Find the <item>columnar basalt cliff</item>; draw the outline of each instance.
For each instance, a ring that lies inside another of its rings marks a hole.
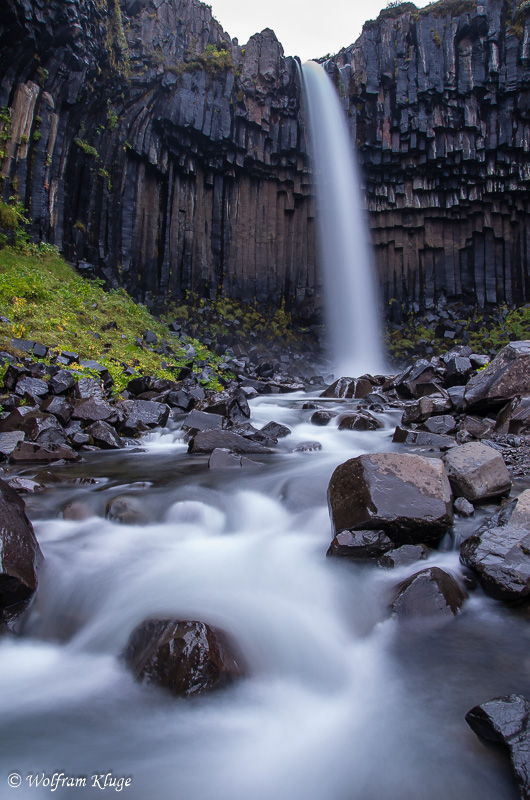
[[[283,300],[307,318],[319,304],[319,280],[315,254],[311,179],[303,132],[303,107],[296,62],[285,56],[272,30],[263,31],[241,47],[224,32],[207,6],[193,0],[7,0],[0,28],[0,106],[9,107],[0,120],[2,197],[18,196],[30,213],[35,234],[57,244],[74,264],[88,263],[133,294],[154,303],[192,291],[211,295],[220,292],[248,301],[279,304]],[[530,3],[513,0],[442,0],[420,11],[410,2],[386,9],[375,22],[367,23],[358,41],[324,64],[338,86],[363,163],[367,201],[384,299],[395,309],[436,300],[439,296],[462,297],[478,304],[530,301],[529,183],[530,179]]]
[[[58,246],[73,263],[87,262],[138,297],[150,300],[181,296],[188,290],[211,295],[219,291],[249,301],[277,304],[283,299],[311,313],[315,283],[313,212],[309,174],[298,121],[300,92],[295,60],[286,58],[272,30],[255,35],[242,49],[225,34],[208,7],[194,0],[51,0],[7,0],[8,14],[0,33],[1,83],[0,105],[10,107],[10,119],[4,116],[2,176],[4,199],[16,193],[29,211],[36,232]]]
[[[365,170],[367,201],[379,269],[386,300],[409,308],[413,302],[428,303],[443,293],[450,297],[464,297],[482,306],[488,303],[520,303],[530,300],[529,182],[530,178],[530,4],[499,0],[443,0],[418,11],[411,2],[384,10],[376,22],[366,24],[358,43],[342,51],[328,66],[351,113],[351,129],[360,149]]]

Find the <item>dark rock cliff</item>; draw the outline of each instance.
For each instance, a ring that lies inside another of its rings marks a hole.
[[[300,91],[295,61],[284,58],[281,46],[270,29],[256,35],[242,49],[226,35],[213,17],[209,7],[192,0],[7,0],[7,12],[0,30],[0,106],[11,107],[11,120],[4,123],[2,174],[4,199],[16,192],[29,211],[36,233],[57,244],[70,261],[93,264],[111,280],[123,284],[132,294],[153,302],[191,290],[209,295],[221,292],[250,301],[278,303],[283,299],[311,313],[315,283],[313,212],[307,164],[298,123]]]
[[[17,194],[28,209],[37,234],[58,245],[73,263],[88,263],[138,297],[157,303],[162,297],[180,297],[188,290],[212,295],[219,291],[249,301],[285,303],[307,317],[319,305],[310,175],[303,136],[299,78],[294,60],[286,57],[271,30],[256,35],[242,48],[225,34],[207,7],[193,0],[5,0],[0,26],[0,105],[12,109],[0,122],[2,196]],[[442,0],[418,12],[411,2],[383,11],[376,22],[367,23],[359,40],[326,63],[342,97],[363,161],[367,202],[385,299],[395,309],[436,300],[439,296],[464,297],[479,304],[530,301],[529,181],[530,177],[530,3],[513,0]]]

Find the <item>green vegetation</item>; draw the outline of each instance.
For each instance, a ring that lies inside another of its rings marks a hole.
[[[431,29],[431,37],[433,41],[438,48],[440,48],[442,44],[442,38],[438,30]]]
[[[7,107],[3,107],[0,111],[0,161],[7,157],[7,145],[11,138],[11,128],[12,124],[11,117],[11,110]]]
[[[22,204],[14,197],[10,197],[8,204],[0,200],[0,248],[5,247],[8,243],[12,244],[16,247],[25,247],[30,239],[26,232],[25,227],[29,222],[26,216],[26,212]]]
[[[1,348],[5,350],[16,352],[10,344],[12,338],[24,338],[34,340],[56,350],[66,350],[78,353],[80,360],[93,359],[106,366],[114,380],[116,392],[123,390],[132,376],[125,372],[127,367],[133,367],[137,373],[175,380],[176,376],[187,360],[183,344],[170,335],[167,325],[153,317],[145,307],[134,302],[123,289],[104,291],[101,280],[87,280],[78,275],[59,255],[55,247],[30,247],[24,250],[7,247],[0,251],[0,314],[9,319],[9,323],[0,323]],[[146,330],[153,331],[161,339],[169,341],[176,356],[161,355],[137,344]],[[214,369],[221,361],[197,341],[190,339],[196,351],[196,360],[208,362]],[[214,389],[222,388],[215,371],[207,386]],[[109,321],[116,323],[116,329],[107,329]],[[195,371],[200,372],[202,367],[197,366]]]
[[[459,16],[463,14],[472,12],[476,7],[476,0],[437,0],[439,1],[428,5],[419,10],[419,15],[424,16],[432,13],[436,17],[443,17],[449,15],[453,17]]]
[[[523,2],[519,2],[512,17],[512,9],[509,9],[506,21],[509,32],[515,34],[520,39],[522,39],[524,35],[524,29],[526,20],[530,13],[530,0],[523,0]]]
[[[86,142],[78,137],[74,139],[75,144],[87,155],[94,158],[94,159],[99,160],[99,154],[97,150]]]
[[[510,341],[530,339],[530,305],[511,310],[506,306],[501,306],[492,311],[476,311],[471,318],[463,318],[455,321],[461,328],[461,333],[451,340],[437,335],[435,329],[422,324],[421,315],[409,314],[399,328],[390,330],[387,335],[387,347],[390,354],[399,360],[424,354],[440,355],[455,345],[468,344],[474,352],[483,353],[499,350]]]

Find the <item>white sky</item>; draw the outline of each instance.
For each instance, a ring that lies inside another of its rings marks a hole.
[[[303,61],[338,52],[342,48],[352,44],[360,35],[363,23],[367,20],[376,18],[382,8],[386,7],[388,0],[334,0],[295,2],[291,0],[206,0],[212,7],[212,12],[225,31],[233,38],[238,38],[240,46],[245,44],[252,35],[268,27],[273,29],[283,46],[286,55],[299,56]],[[428,0],[413,0],[418,8],[428,5]]]

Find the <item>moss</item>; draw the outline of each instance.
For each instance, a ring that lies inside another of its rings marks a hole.
[[[432,13],[435,17],[440,17],[447,16],[456,17],[466,13],[470,13],[476,9],[476,0],[438,0],[438,1],[422,8],[418,11],[421,16],[425,16]]]
[[[87,155],[99,161],[99,153],[94,147],[90,145],[85,141],[79,138],[75,138],[74,141],[77,146]]]
[[[438,48],[440,48],[442,43],[442,38],[440,34],[437,30],[431,29],[431,37],[433,41]]]

